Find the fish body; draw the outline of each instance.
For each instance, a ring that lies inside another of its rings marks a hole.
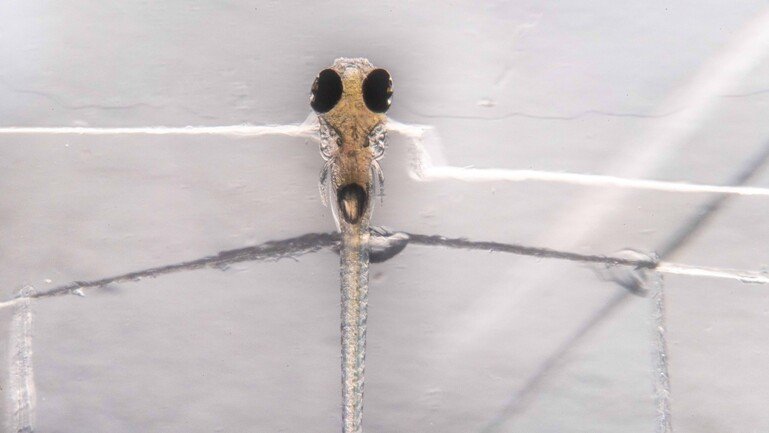
[[[369,225],[372,209],[372,197],[376,188],[381,193],[383,180],[378,161],[385,151],[386,117],[383,113],[389,108],[393,85],[386,70],[374,68],[368,60],[342,58],[335,61],[332,67],[321,71],[312,86],[311,106],[318,113],[321,154],[326,161],[320,177],[320,191],[324,203],[330,203],[341,234],[340,264],[341,297],[342,433],[362,433],[362,426],[369,258]]]

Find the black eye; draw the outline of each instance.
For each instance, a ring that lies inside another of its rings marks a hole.
[[[331,110],[339,101],[342,95],[343,87],[341,78],[337,72],[332,69],[325,69],[319,73],[312,86],[312,94],[310,99],[310,103],[313,110],[319,113],[325,113]]]
[[[391,76],[385,69],[376,69],[369,73],[363,82],[362,87],[363,98],[368,109],[376,113],[384,113],[389,109],[391,102],[391,97],[393,93]]]

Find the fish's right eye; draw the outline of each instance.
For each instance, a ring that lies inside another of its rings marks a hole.
[[[334,108],[341,98],[343,90],[343,86],[341,78],[335,70],[331,69],[325,69],[319,73],[312,86],[312,91],[310,101],[310,105],[315,112],[321,113],[325,113]]]

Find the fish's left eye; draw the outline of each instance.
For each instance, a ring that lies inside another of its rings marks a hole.
[[[369,73],[362,83],[362,92],[364,101],[369,110],[376,113],[383,113],[387,111],[391,104],[391,99],[393,92],[391,75],[386,70],[382,69],[375,69]]]

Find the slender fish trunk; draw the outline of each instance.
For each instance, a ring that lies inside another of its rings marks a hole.
[[[369,252],[368,253],[369,231],[367,217],[357,224],[341,223],[342,241],[340,258],[341,264],[341,327],[342,363],[343,433],[362,433],[362,420],[366,331]]]

